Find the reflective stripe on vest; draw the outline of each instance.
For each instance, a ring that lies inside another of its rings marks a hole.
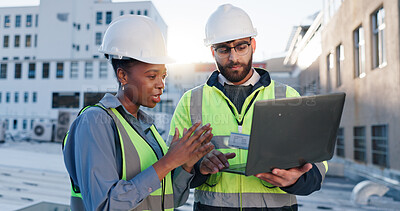
[[[233,105],[229,99],[219,89],[207,85],[203,85],[191,90],[190,105],[190,115],[192,124],[198,121],[211,124],[213,129],[214,136],[211,140],[216,149],[224,153],[231,152],[236,152],[236,157],[229,160],[230,164],[246,163],[248,150],[232,149],[227,146],[229,138],[231,132],[237,132],[238,128],[238,121],[242,121],[242,133],[246,134],[250,134],[254,103],[250,104],[256,92],[260,92],[255,100],[274,99],[298,96],[297,92],[288,89],[286,85],[272,81],[268,87],[261,87],[256,90],[245,100],[242,110],[244,112],[249,105],[250,108],[245,116],[235,109],[233,114],[226,102]],[[195,201],[205,205],[223,207],[263,207],[278,208],[297,204],[296,196],[288,194],[279,188],[268,183],[253,176],[247,176],[223,172],[219,172],[216,174],[210,175],[206,182],[195,189]],[[325,172],[325,164],[315,164],[321,172]]]
[[[112,118],[116,126],[121,146],[122,162],[122,180],[129,180],[153,164],[158,160],[154,151],[151,147],[130,125],[115,108],[107,109],[98,105],[100,107],[108,113]],[[174,205],[171,173],[169,173],[163,180],[159,189],[154,191],[139,204],[134,210],[173,210]],[[81,193],[76,193],[72,187],[71,202],[71,210],[84,210]],[[150,129],[165,155],[167,153],[168,149],[164,141],[157,131],[153,124]],[[85,110],[84,108],[80,114]]]

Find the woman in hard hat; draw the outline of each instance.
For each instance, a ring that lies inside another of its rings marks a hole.
[[[180,199],[186,199],[189,190],[188,185],[193,175],[191,172],[194,164],[202,157],[214,148],[210,142],[212,137],[210,124],[200,127],[201,122],[197,123],[189,129],[184,129],[181,140],[177,130],[169,149],[155,128],[152,118],[139,109],[141,105],[152,108],[160,101],[160,96],[163,92],[167,72],[165,64],[172,61],[166,54],[165,44],[160,30],[152,20],[144,16],[126,15],[118,18],[111,23],[106,31],[99,51],[105,54],[114,68],[120,87],[116,95],[106,94],[97,105],[84,108],[71,127],[64,141],[64,156],[65,164],[71,179],[72,192],[71,201],[71,210],[173,210],[174,202],[178,206]],[[173,176],[170,174],[175,169]]]

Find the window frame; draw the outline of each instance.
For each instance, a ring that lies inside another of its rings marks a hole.
[[[28,79],[32,79],[36,78],[36,63],[29,63],[28,66]]]
[[[388,125],[384,124],[380,125],[372,125],[371,128],[371,148],[372,164],[387,168],[391,167],[390,166],[389,159],[389,142],[388,131],[389,133]],[[382,159],[381,158],[382,155],[383,157],[384,163],[380,163],[380,160],[375,160],[378,158]],[[375,133],[380,133],[378,132],[382,132],[382,136],[377,136],[373,134]],[[380,130],[378,129],[382,129],[382,131],[376,131],[375,129]],[[376,147],[380,147],[383,149],[376,149]],[[378,143],[376,142],[381,142],[379,141],[383,141],[383,143]]]
[[[21,79],[22,77],[22,63],[15,63],[14,68],[15,66],[15,70],[14,77],[16,79]]]
[[[56,78],[59,79],[60,79],[64,78],[64,63],[62,62],[57,62],[56,65]]]
[[[32,20],[33,22],[32,18],[32,14],[27,14],[26,17],[26,27],[28,28],[32,27]]]
[[[336,61],[336,87],[340,87],[342,84],[342,76],[341,71],[343,70],[344,56],[344,47],[342,43],[341,43],[336,47],[335,51],[336,53],[335,57]]]
[[[353,151],[354,153],[353,158],[356,162],[357,161],[365,163],[367,162],[367,150],[366,145],[367,147],[366,138],[366,127],[364,126],[355,126],[357,127],[353,127]],[[361,157],[362,155],[362,159]]]
[[[371,42],[372,62],[372,69],[379,69],[387,65],[387,60],[385,32],[386,27],[385,18],[385,11],[383,7],[384,6],[381,6],[371,14],[371,38],[372,44]]]
[[[341,157],[345,157],[345,140],[344,129],[345,128],[342,127],[338,128],[337,134],[336,155],[336,156]]]
[[[93,62],[89,61],[86,61],[85,63],[84,74],[84,78],[87,79],[93,79]]]
[[[362,25],[359,25],[353,32],[353,40],[354,66],[354,77],[357,78],[364,78],[366,75],[366,62],[365,57],[366,59],[365,44],[365,33],[364,29]]]

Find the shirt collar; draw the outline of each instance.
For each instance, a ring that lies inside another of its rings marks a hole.
[[[128,115],[136,119],[132,114],[128,112],[118,99],[117,97],[109,93],[106,93],[104,97],[99,101],[105,108],[115,108],[122,107],[122,108],[126,115]],[[139,109],[137,114],[138,118],[137,118],[140,122],[151,126],[154,122],[153,118],[140,109]]]
[[[254,86],[260,79],[260,77],[259,73],[252,68],[253,72],[252,76],[247,81],[242,84],[238,85],[241,86],[246,86],[250,85]],[[235,85],[227,79],[221,74],[219,74],[218,77],[218,82],[223,85],[226,83],[226,84],[231,85]]]

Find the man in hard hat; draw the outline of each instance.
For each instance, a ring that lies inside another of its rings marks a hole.
[[[204,123],[210,123],[213,127],[213,137],[211,142],[215,145],[215,150],[209,153],[195,166],[196,174],[192,182],[192,187],[196,187],[194,194],[194,210],[297,210],[298,206],[295,195],[307,195],[319,189],[327,170],[327,162],[312,164],[308,163],[301,167],[286,170],[282,169],[273,169],[272,173],[263,173],[251,176],[222,172],[220,170],[232,164],[246,163],[247,155],[247,149],[231,149],[228,145],[231,133],[250,134],[253,112],[253,105],[255,101],[260,100],[300,96],[292,87],[273,81],[266,70],[252,67],[252,56],[256,48],[255,37],[257,33],[245,11],[229,4],[221,5],[209,18],[205,30],[206,37],[205,44],[210,46],[217,68],[211,75],[205,84],[188,91],[184,95],[177,106],[171,124],[170,138],[173,134],[176,127],[181,131],[185,128],[200,120]],[[284,157],[285,152],[281,152]]]
[[[72,189],[71,196],[71,210],[173,210],[174,204],[179,205],[181,198],[188,194],[189,181],[193,177],[192,170],[194,164],[202,157],[213,149],[213,145],[209,142],[212,137],[210,124],[200,127],[200,122],[195,124],[183,132],[179,140],[179,133],[175,134],[169,150],[155,127],[152,118],[139,109],[141,105],[152,108],[159,102],[165,85],[166,69],[165,64],[172,62],[166,54],[165,44],[160,30],[152,19],[144,16],[126,15],[115,19],[106,30],[100,50],[111,61],[119,84],[119,88],[116,95],[106,94],[97,105],[84,108],[72,125],[63,143],[63,150],[65,165],[70,176]],[[177,168],[172,176],[171,171]]]

